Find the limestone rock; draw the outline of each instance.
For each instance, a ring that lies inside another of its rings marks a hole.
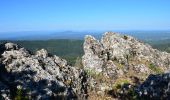
[[[96,92],[97,93],[105,90],[112,88],[113,84],[124,84],[122,83],[127,82],[130,84],[134,84],[138,85],[144,80],[151,74],[157,74],[165,72],[167,70],[169,70],[170,66],[170,54],[165,52],[161,52],[155,49],[154,49],[149,45],[142,42],[138,40],[133,37],[119,34],[120,33],[109,32],[105,32],[100,41],[89,35],[85,37],[84,46],[84,54],[82,58],[82,62],[85,69],[91,70],[90,74],[88,71],[89,76],[91,77],[89,80],[89,84],[96,84],[94,88],[95,88]],[[103,87],[101,84],[105,84],[106,85]],[[107,89],[104,87],[107,86],[108,86]]]
[[[16,44],[10,43],[5,43],[0,46],[0,48],[4,48],[1,51],[0,68],[0,95],[2,98],[7,100],[14,99],[13,95],[15,95],[16,91],[20,91],[21,90],[23,94],[23,97],[25,97],[29,99],[43,100],[52,99],[72,99],[76,98],[83,97],[84,93],[80,93],[86,88],[82,88],[82,80],[78,77],[84,77],[79,70],[74,67],[68,65],[66,60],[62,59],[57,56],[49,56],[47,51],[43,49],[38,51],[37,51],[35,55],[29,53],[26,49],[22,48]]]
[[[18,49],[18,45],[17,45],[13,43],[6,43],[5,46],[6,50],[12,50],[10,49],[17,50]]]
[[[83,61],[82,62],[84,66],[84,68],[89,70],[93,70],[97,72],[101,72],[102,71],[103,61],[101,57],[100,57],[102,50],[103,49],[101,45],[94,37],[90,36],[86,36],[85,38],[84,45],[84,50],[85,54],[82,58]]]
[[[38,51],[37,50],[36,54],[39,58],[40,57],[46,58],[48,55],[47,51],[44,49],[42,49]]]
[[[22,98],[35,99],[35,100],[62,99],[70,100],[78,99],[83,100],[92,99],[107,99],[111,100],[116,99],[121,99],[130,100],[135,98],[146,99],[169,99],[170,92],[169,88],[170,72],[170,54],[165,52],[161,52],[153,48],[149,45],[142,42],[138,40],[133,37],[111,32],[105,32],[100,41],[91,36],[87,35],[85,39],[83,47],[84,49],[84,54],[82,58],[82,63],[83,65],[78,68],[68,65],[67,61],[55,55],[51,55],[44,49],[42,49],[33,54],[24,48],[16,44],[12,43],[8,43],[0,44],[0,99],[10,100],[15,99],[17,95],[22,95]]]
[[[92,69],[96,71],[97,72],[102,72],[102,71],[106,66],[107,68],[107,64],[111,61],[117,66],[114,66],[118,68],[122,67],[125,71],[125,69],[133,68],[134,65],[136,69],[141,67],[143,68],[137,70],[143,72],[148,71],[146,72],[150,73],[148,68],[151,64],[154,64],[154,67],[160,68],[162,70],[168,69],[170,65],[170,54],[169,54],[165,52],[161,52],[152,48],[150,45],[142,43],[142,42],[130,36],[122,35],[117,33],[109,32],[105,32],[100,42],[93,37],[91,36],[87,36],[85,37],[84,48],[84,55],[82,58],[82,62],[85,68]],[[144,67],[148,67],[147,68],[144,68]]]

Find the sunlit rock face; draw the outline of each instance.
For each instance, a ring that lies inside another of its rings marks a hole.
[[[1,50],[0,67],[0,90],[1,98],[8,100],[9,99],[16,99],[18,94],[17,95],[17,91],[22,91],[23,98],[41,100],[54,99],[58,99],[77,98],[83,96],[83,93],[80,92],[83,91],[82,85],[82,81],[80,77],[84,77],[82,73],[81,75],[81,70],[79,70],[74,67],[68,65],[66,60],[60,58],[60,57],[53,55],[55,56],[49,56],[48,52],[44,49],[37,51],[35,55],[31,54],[30,52],[14,43],[6,43],[0,45]]]
[[[82,57],[83,61],[82,60],[85,70],[87,67],[87,69],[89,68],[90,70],[94,70],[98,72],[101,72],[102,71],[102,67],[104,62],[102,58],[102,54],[103,48],[99,41],[94,38],[95,37],[90,36],[86,36],[85,38],[84,45],[84,49],[85,55]]]
[[[111,32],[108,32],[104,33],[101,39],[101,41],[97,40],[93,37],[88,35],[85,37],[84,48],[84,55],[82,58],[82,60],[84,67],[91,70],[92,69],[96,71],[97,72],[102,72],[103,67],[106,68],[105,66],[107,66],[107,62],[110,61],[116,62],[123,65],[125,68],[125,64],[126,65],[139,71],[141,70],[141,72],[145,72],[145,71],[149,73],[150,72],[148,68],[145,69],[143,69],[151,64],[152,64],[156,67],[160,68],[162,70],[168,69],[170,66],[170,54],[169,54],[165,52],[161,52],[157,50],[152,48],[151,46],[140,41],[130,36],[123,35],[116,33]],[[141,68],[137,66],[142,66],[142,70]],[[132,65],[133,63],[133,67]]]
[[[140,41],[133,37],[119,34],[120,33],[109,32],[105,32],[107,33],[104,33],[100,41],[95,39],[94,37],[88,35],[85,37],[84,46],[84,54],[82,58],[82,62],[85,70],[92,76],[90,83],[96,84],[94,88],[96,88],[97,93],[105,93],[103,92],[107,90],[113,88],[113,84],[115,84],[118,82],[126,80],[130,84],[134,84],[139,85],[151,74],[157,74],[164,73],[166,70],[167,74],[170,67],[170,54],[165,52],[161,52],[157,50],[152,48],[151,46]]]

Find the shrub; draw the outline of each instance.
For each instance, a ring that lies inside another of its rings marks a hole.
[[[162,70],[158,67],[151,63],[150,65],[149,63],[149,69],[150,69],[157,74],[163,73],[162,72]]]
[[[23,95],[24,91],[21,89],[17,89],[16,92],[16,96],[15,94],[14,100],[28,100],[28,97]]]
[[[96,71],[87,69],[85,71],[87,75],[93,77],[94,78],[98,78],[99,77],[101,73],[97,73]]]
[[[118,79],[118,81],[117,79],[113,85],[113,88],[116,89],[120,89],[120,87],[124,84],[129,84],[129,80],[125,79]]]
[[[124,35],[123,37],[126,41],[128,38],[128,36]]]
[[[123,79],[119,79],[121,80],[117,80],[113,85],[113,86],[112,90],[108,92],[108,94],[114,96],[112,97],[119,98],[121,100],[136,100],[138,96],[135,90],[135,86],[131,85],[129,81],[130,80]]]

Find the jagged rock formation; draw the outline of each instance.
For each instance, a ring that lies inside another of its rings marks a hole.
[[[130,36],[122,35],[117,33],[107,32],[106,32],[101,39],[101,41],[96,40],[94,37],[87,35],[85,38],[84,46],[84,50],[85,54],[82,58],[82,62],[85,70],[90,74],[91,78],[92,79],[90,83],[96,83],[96,85],[92,88],[96,88],[95,91],[101,95],[100,93],[104,93],[107,90],[111,90],[119,84],[128,83],[138,85],[146,79],[148,75],[153,74],[157,74],[162,73],[170,68],[170,54],[169,54],[165,52],[161,52],[157,50],[152,48],[151,46],[140,41]]]
[[[75,67],[68,65],[66,60],[62,59],[58,56],[49,54],[46,50],[42,49],[38,51],[34,54],[22,47],[16,44],[10,43],[5,43],[0,45],[0,99],[10,100],[13,99],[24,99],[47,100],[51,99],[64,100],[72,100],[76,99],[85,100],[87,99],[92,100],[108,100],[119,99],[123,100],[150,99],[170,99],[170,74],[169,70],[170,66],[170,54],[165,52],[161,52],[142,42],[130,36],[121,35],[116,33],[106,32],[101,39],[101,41],[96,40],[95,38],[89,35],[85,37],[84,48],[84,55],[81,62],[78,58]]]
[[[44,49],[37,51],[35,55],[31,54],[30,52],[23,48],[22,48],[16,44],[10,43],[7,43],[0,45],[0,57],[1,55],[0,62],[0,93],[2,97],[3,98],[7,100],[10,99],[16,99],[15,95],[21,95],[25,98],[30,99],[39,99],[43,100],[50,99],[65,99],[78,98],[83,98],[83,82],[82,78],[84,78],[83,73],[82,75],[81,70],[79,70],[74,67],[68,65],[66,60],[62,59],[57,56],[52,56],[45,51]],[[15,91],[22,91],[22,94],[19,94]]]
[[[118,63],[124,67],[123,69],[128,69],[128,67],[133,67],[133,69],[137,71],[146,73],[146,72],[150,73],[155,71],[153,71],[148,69],[148,66],[152,65],[158,68],[159,68],[160,72],[162,70],[169,69],[170,67],[170,54],[169,54],[165,52],[161,52],[155,49],[154,49],[149,45],[145,44],[130,36],[121,35],[116,33],[108,32],[106,32],[103,36],[100,42],[93,37],[91,36],[87,36],[85,37],[84,48],[85,55],[82,57],[83,59],[82,61],[85,68],[92,70],[94,70],[97,72],[102,72],[103,69],[113,64]]]

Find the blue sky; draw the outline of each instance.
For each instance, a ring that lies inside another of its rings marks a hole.
[[[80,31],[89,30],[170,30],[170,0],[0,0],[0,32],[24,31],[31,31],[54,30],[76,30]]]

